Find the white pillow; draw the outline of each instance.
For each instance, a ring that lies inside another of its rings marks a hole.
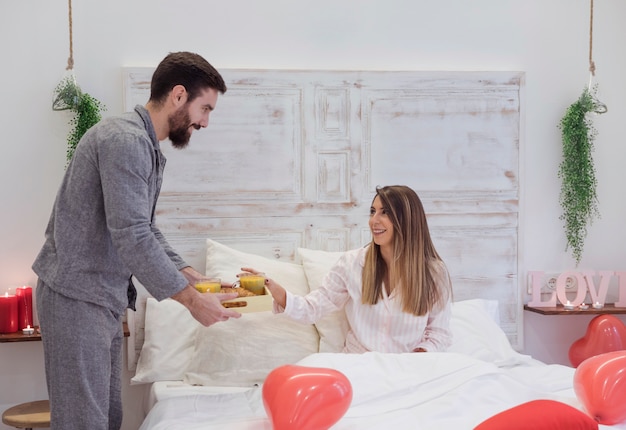
[[[270,311],[244,314],[238,319],[233,319],[207,327],[201,327],[198,331],[190,365],[185,375],[184,382],[197,385],[226,386],[252,386],[256,384],[262,384],[269,372],[279,366],[294,363],[309,355],[317,352],[319,343],[317,331],[313,325],[298,323],[281,314],[274,314]]]
[[[530,357],[521,354],[514,350],[504,332],[499,325],[499,317],[498,304],[497,300],[477,299],[453,302],[450,325],[453,336],[452,345],[448,348],[449,352],[463,353],[477,359],[493,363],[498,366],[508,366],[529,361]]]
[[[197,331],[202,325],[191,316],[189,311],[180,303],[172,299],[166,299],[160,302],[153,298],[148,298],[146,303],[145,330],[144,342],[139,357],[135,374],[131,379],[131,384],[148,383],[163,380],[182,380],[191,356]]]
[[[302,262],[310,290],[312,291],[320,287],[323,279],[344,252],[335,252],[298,248],[297,252]],[[343,310],[340,310],[327,315],[315,323],[320,336],[320,341],[319,352],[341,352],[344,346],[345,340],[349,325]]]
[[[263,272],[269,277],[273,279],[286,289],[298,295],[306,295],[309,291],[307,280],[302,265],[268,258],[257,255],[236,250],[211,239],[207,239],[206,264],[206,275],[211,276],[220,277],[223,282],[235,282],[237,274],[241,272],[241,267],[250,267]]]
[[[191,315],[183,305],[171,299],[167,299],[159,302],[152,298],[148,298],[146,306],[145,331],[144,342],[140,354],[135,375],[131,380],[131,384],[147,383],[162,380],[182,380],[191,358],[196,340],[196,332],[202,326]],[[242,267],[252,267],[265,272],[290,291],[302,295],[308,293],[308,285],[302,265],[284,262],[238,251],[208,238],[206,271],[208,275],[221,277],[223,281],[234,282]]]

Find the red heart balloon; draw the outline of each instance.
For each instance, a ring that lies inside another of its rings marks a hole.
[[[626,421],[626,351],[614,351],[589,358],[581,363],[577,368],[574,375],[574,390],[579,400],[590,415],[601,424],[612,425]]]
[[[572,344],[569,350],[569,359],[572,365],[576,367],[586,359],[590,357],[609,352],[622,350],[626,350],[626,327],[621,320],[612,315],[605,314],[597,316],[591,320],[587,328],[586,334]]]
[[[352,399],[352,387],[346,376],[340,372],[333,369],[308,367],[295,365],[284,365],[273,370],[267,377],[263,385],[262,392],[264,406],[274,430],[324,430],[329,428],[341,418],[350,406]]]

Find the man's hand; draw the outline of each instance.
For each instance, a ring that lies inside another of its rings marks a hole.
[[[234,310],[226,308],[222,305],[222,301],[233,299],[238,297],[237,293],[199,293],[192,284],[188,284],[182,291],[172,296],[172,298],[187,307],[193,317],[204,326],[209,326],[217,322],[228,320],[230,318],[240,318],[241,314]]]

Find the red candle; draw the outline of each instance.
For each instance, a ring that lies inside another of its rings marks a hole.
[[[5,295],[0,297],[0,333],[13,333],[18,331],[18,313],[17,298],[16,296],[5,293]]]
[[[18,311],[18,330],[33,326],[32,292],[32,288],[29,286],[16,287],[16,292]]]

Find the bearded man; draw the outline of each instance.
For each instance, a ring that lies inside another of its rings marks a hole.
[[[145,106],[138,105],[132,112],[104,119],[87,131],[80,141],[68,166],[56,198],[45,234],[45,241],[32,267],[37,275],[36,302],[44,349],[46,376],[50,404],[52,429],[119,430],[122,422],[121,381],[122,355],[122,317],[127,307],[134,309],[135,290],[130,277],[135,276],[158,301],[170,297],[186,306],[194,318],[205,326],[242,315],[221,305],[222,301],[234,298],[237,294],[201,294],[193,286],[203,275],[189,265],[173,250],[155,224],[155,211],[166,161],[160,149],[160,142],[168,138],[176,149],[186,147],[193,131],[208,126],[210,113],[215,109],[218,95],[226,92],[226,85],[217,70],[197,53],[177,52],[165,56],[152,75],[150,99]]]

